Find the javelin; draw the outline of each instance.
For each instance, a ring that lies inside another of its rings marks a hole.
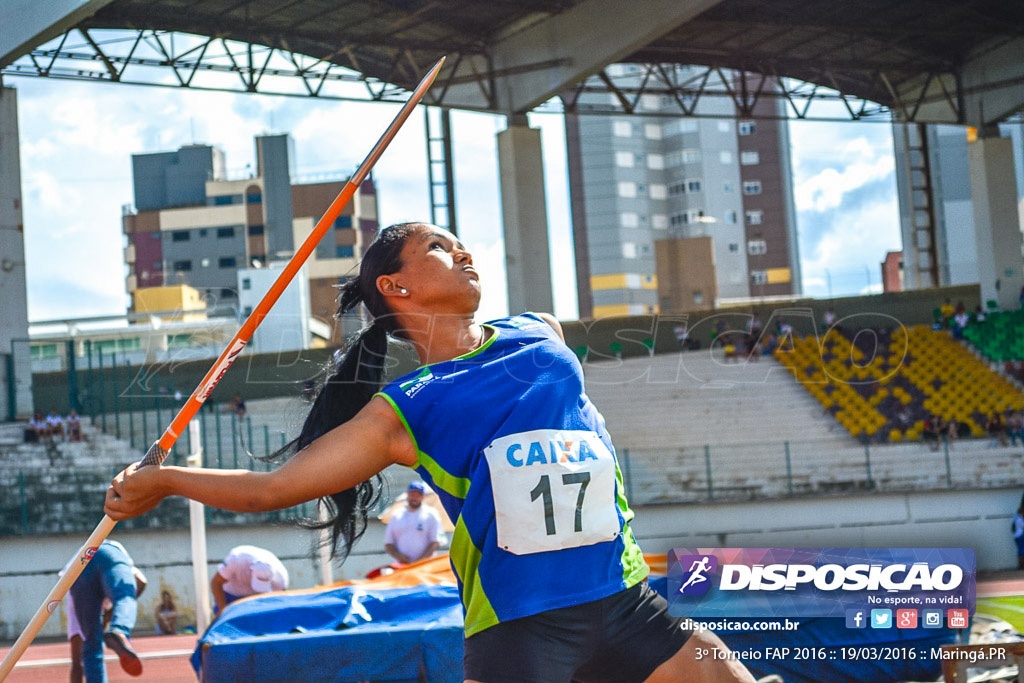
[[[138,466],[160,465],[182,432],[251,338],[255,331],[343,209],[349,202],[367,175],[431,85],[445,61],[443,56],[425,76],[354,174],[298,249],[275,281],[158,440],[150,447]],[[102,520],[69,563],[64,574],[51,591],[0,664],[0,681],[4,680],[72,585],[117,523],[105,514]]]

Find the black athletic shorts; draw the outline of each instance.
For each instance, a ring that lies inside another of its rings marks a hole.
[[[571,681],[590,683],[625,683],[643,681],[685,644],[692,632],[682,628],[681,620],[668,615],[667,602],[644,582],[598,601],[553,610],[495,625],[465,640],[464,663],[465,678],[486,683],[567,683]]]

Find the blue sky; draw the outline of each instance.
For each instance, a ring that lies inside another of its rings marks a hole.
[[[241,172],[254,161],[254,135],[287,132],[295,138],[297,173],[351,173],[397,110],[395,106],[36,79],[6,80],[18,90],[22,181],[30,321],[122,313],[125,301],[122,259],[121,206],[132,203],[131,154],[172,150],[193,142],[215,144],[225,150],[229,171]],[[882,124],[794,122],[790,131],[805,293],[825,297],[831,280],[833,296],[879,290],[879,264],[887,250],[900,249],[890,126]],[[453,121],[456,197],[460,235],[481,267],[485,289],[481,318],[496,317],[507,313],[495,136],[505,125],[502,117],[455,111]],[[382,223],[429,217],[426,150],[422,114],[412,116],[374,171],[380,189]],[[562,117],[543,113],[530,118],[542,130],[552,262],[573,263]],[[575,276],[571,269],[558,268],[555,283],[555,314],[564,319],[576,318]]]

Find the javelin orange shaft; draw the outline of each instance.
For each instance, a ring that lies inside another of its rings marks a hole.
[[[142,466],[160,464],[185,428],[251,338],[256,329],[284,291],[343,209],[349,202],[368,173],[432,83],[444,62],[443,58],[437,62],[423,79],[392,123],[299,248],[195,390],[141,462]]]
[[[140,462],[140,466],[160,465],[179,436],[248,342],[259,325],[287,287],[321,239],[350,200],[364,179],[431,85],[445,61],[443,57],[428,72],[376,144],[293,256],[275,281],[161,436],[152,446]],[[65,571],[0,664],[0,683],[10,674],[16,663],[93,556],[96,550],[113,529],[117,522],[105,515],[84,544],[71,560]]]

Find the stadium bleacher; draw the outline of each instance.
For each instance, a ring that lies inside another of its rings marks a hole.
[[[1024,359],[1024,310],[993,312],[987,314],[983,322],[975,322],[964,328],[964,338],[986,357],[996,362],[1019,360]]]
[[[947,333],[923,326],[886,330],[830,331],[821,339],[815,336],[801,337],[776,351],[776,358],[789,369],[793,376],[852,436],[875,442],[917,441],[922,438],[925,421],[933,414],[958,422],[960,436],[985,436],[985,418],[994,413],[1003,414],[1024,409],[1024,393]]]

